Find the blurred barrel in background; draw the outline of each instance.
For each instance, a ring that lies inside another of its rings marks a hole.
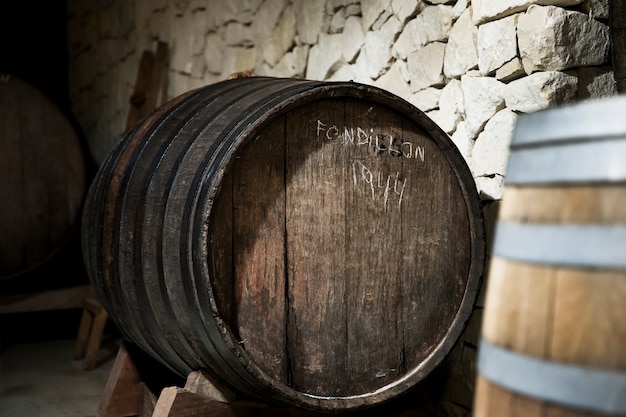
[[[0,280],[17,279],[38,268],[53,258],[68,245],[72,235],[77,235],[82,207],[87,187],[85,158],[76,132],[68,119],[47,96],[26,82],[10,75],[4,75],[0,81]]]
[[[552,415],[567,416],[626,415],[626,246],[626,97],[618,96],[540,111],[520,117],[514,129],[505,183],[505,190],[498,216],[492,261],[490,265],[478,363],[479,367],[474,412],[475,417],[528,417]]]

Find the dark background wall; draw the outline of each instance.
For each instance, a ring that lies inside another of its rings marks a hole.
[[[75,129],[82,145],[86,149],[82,135],[70,112],[68,85],[68,60],[66,26],[66,0],[48,0],[16,1],[4,1],[0,10],[0,74],[19,78],[36,88],[50,99],[66,116]],[[79,230],[75,230],[68,244],[59,254],[36,270],[15,278],[0,280],[0,296],[5,296],[51,290],[88,283],[81,255]],[[75,338],[81,313],[80,309],[0,314],[0,348],[4,351],[10,344],[63,337]],[[0,196],[0,205],[3,198],[11,198],[11,196]],[[94,167],[87,167],[91,176]]]
[[[0,14],[0,72],[14,75],[36,87],[54,101],[64,113],[69,110],[67,40],[66,33],[66,0],[35,0],[33,1],[4,1]]]
[[[610,0],[610,18],[612,53],[612,60],[618,92],[622,93],[626,91],[626,5],[624,0]]]

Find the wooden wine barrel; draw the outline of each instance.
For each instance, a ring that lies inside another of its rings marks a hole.
[[[482,214],[475,185],[463,158],[449,138],[425,115],[405,101],[380,89],[349,82],[336,83],[263,77],[241,77],[223,81],[176,97],[138,124],[103,163],[89,191],[83,217],[83,251],[90,277],[111,317],[129,340],[181,376],[203,368],[240,395],[267,402],[325,411],[364,408],[393,399],[427,376],[451,349],[471,313],[484,266],[485,250]]]
[[[541,111],[519,117],[514,129],[503,196],[497,222],[480,343],[474,416],[520,416],[527,417],[553,415],[566,416],[626,415],[626,236],[626,97],[616,96]]]
[[[0,278],[5,279],[22,277],[27,273],[40,267],[63,249],[72,235],[77,235],[81,212],[87,186],[85,159],[77,134],[67,118],[48,97],[26,82],[10,75],[3,75],[0,81]]]

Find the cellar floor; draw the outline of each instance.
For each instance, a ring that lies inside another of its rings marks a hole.
[[[83,362],[72,358],[75,339],[63,339],[11,345],[0,354],[0,417],[96,417],[101,398],[115,357],[115,352],[110,355],[110,350],[103,347],[96,369],[83,371]],[[112,341],[109,345],[116,343]]]

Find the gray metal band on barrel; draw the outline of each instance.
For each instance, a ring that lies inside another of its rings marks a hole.
[[[485,378],[493,383],[519,394],[545,401],[564,405],[569,407],[607,413],[614,415],[626,416],[626,373],[605,369],[586,367],[554,362],[508,350],[481,339],[478,351],[478,371]]]
[[[512,139],[512,146],[542,144],[553,142],[588,140],[601,137],[626,137],[626,95],[607,97],[601,99],[589,100],[521,115],[518,120]]]
[[[626,134],[624,138],[602,139],[595,141],[565,143],[549,146],[538,146],[518,148],[512,148],[508,162],[505,179],[506,184],[536,184],[569,183],[612,182],[626,181]]]
[[[509,259],[534,263],[570,266],[626,269],[626,225],[586,225],[522,223],[499,221],[496,226],[493,255]]]

